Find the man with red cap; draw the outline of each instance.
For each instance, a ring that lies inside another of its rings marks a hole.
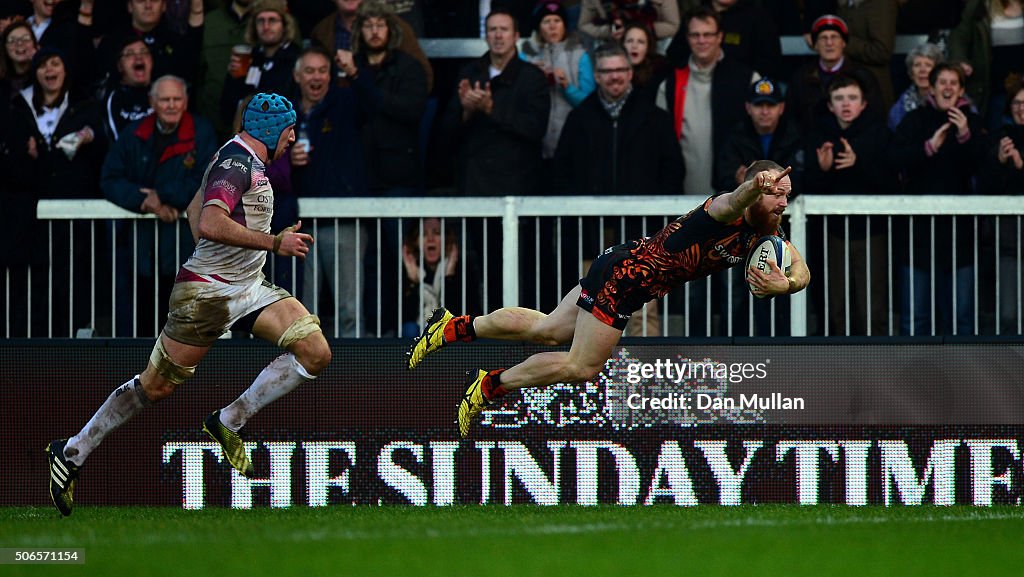
[[[813,49],[818,55],[800,67],[794,76],[787,95],[786,108],[797,115],[801,134],[807,134],[818,116],[826,117],[830,114],[827,107],[828,86],[832,79],[839,73],[856,78],[865,89],[864,95],[868,103],[866,114],[880,117],[886,112],[878,83],[869,70],[847,58],[845,53],[849,37],[849,28],[843,19],[833,14],[824,14],[812,23],[810,31]]]

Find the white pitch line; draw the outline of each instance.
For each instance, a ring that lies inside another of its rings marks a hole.
[[[881,515],[847,516],[837,517],[830,515],[800,519],[741,518],[688,521],[620,522],[566,523],[537,524],[532,520],[525,520],[521,526],[506,524],[487,526],[478,525],[446,530],[414,526],[403,529],[376,529],[366,530],[337,527],[295,531],[284,533],[273,531],[273,540],[299,543],[341,541],[392,540],[399,539],[421,540],[425,538],[438,539],[457,539],[494,536],[571,535],[652,530],[691,531],[744,527],[775,528],[818,526],[886,525],[1014,520],[1024,520],[1024,510],[1012,513],[979,511],[959,515],[943,514],[898,518]],[[177,531],[125,535],[124,545],[170,545],[211,543],[206,531],[192,533]],[[35,536],[15,539],[7,546],[50,547],[66,546],[87,547],[100,541],[106,546],[116,543],[111,535],[89,534],[90,541],[83,541],[81,536],[65,534],[58,536]]]

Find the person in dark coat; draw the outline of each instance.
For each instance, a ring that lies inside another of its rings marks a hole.
[[[9,295],[10,301],[7,307],[0,307],[0,314],[7,315],[0,319],[0,326],[7,327],[3,336],[17,338],[29,336],[29,316],[35,326],[31,329],[33,337],[46,335],[47,299],[38,296],[30,298],[29,270],[33,279],[42,279],[46,274],[47,252],[42,250],[30,250],[24,247],[44,247],[48,241],[48,228],[37,220],[38,197],[34,181],[34,160],[29,154],[31,134],[28,122],[18,124],[12,109],[9,84],[0,82],[0,171],[4,176],[0,181],[0,198],[7,221],[5,233],[11,246],[19,249],[0,251],[0,267],[7,272],[0,276],[0,293]]]
[[[961,67],[949,64],[939,64],[931,71],[930,82],[933,91],[926,104],[908,113],[895,132],[888,154],[892,166],[904,169],[906,194],[948,194],[961,196],[973,193],[972,180],[981,164],[984,151],[983,122],[964,95],[965,77]],[[903,334],[931,334],[933,325],[939,333],[974,334],[973,242],[961,242],[973,238],[972,219],[940,217],[935,219],[936,247],[932,253],[928,219],[913,219],[914,231],[905,231],[914,238],[909,242],[913,257],[913,268],[908,261],[901,268],[903,303],[900,328]],[[949,281],[936,285],[936,324],[932,324],[930,280],[933,254],[952,257],[935,259],[935,278]],[[953,225],[960,241],[954,251],[952,244]],[[952,279],[955,274],[956,303],[952,303]],[[952,254],[957,261],[954,272]]]
[[[787,108],[796,118],[802,134],[807,134],[817,117],[827,118],[830,114],[827,108],[829,82],[838,74],[855,77],[864,88],[868,107],[864,113],[882,118],[887,112],[881,90],[871,71],[844,56],[850,30],[843,19],[829,13],[816,19],[811,28],[811,42],[817,55],[803,64],[795,73],[789,85],[787,96]]]
[[[428,94],[426,74],[416,59],[400,50],[402,34],[398,18],[390,7],[380,1],[366,1],[358,10],[354,28],[358,31],[353,40],[353,52],[343,60],[362,113],[361,132],[370,189],[373,193],[410,195],[422,189],[422,164],[419,148],[420,121],[424,113]]]
[[[458,192],[467,196],[496,196],[532,194],[536,192],[536,178],[541,162],[541,144],[547,128],[550,105],[550,96],[546,77],[538,68],[518,58],[516,46],[519,36],[516,21],[510,13],[492,11],[487,20],[488,52],[462,69],[458,79],[458,95],[449,106],[443,122],[453,141],[458,161]],[[492,75],[492,69],[500,72]]]
[[[684,169],[679,145],[671,126],[671,116],[642,97],[631,85],[632,70],[628,57],[619,45],[608,45],[595,53],[598,89],[569,114],[555,154],[555,193],[575,195],[681,194]]]
[[[98,109],[94,102],[69,89],[71,81],[65,55],[51,47],[42,47],[33,58],[31,84],[14,97],[11,140],[27,151],[31,173],[29,192],[39,199],[83,199],[98,198],[98,171],[105,148]],[[91,246],[91,222],[74,222],[55,222],[38,250],[52,253],[53,282],[33,277],[33,295],[45,295],[53,304],[52,314],[47,313],[49,327],[46,335],[34,332],[35,336],[72,336],[92,322],[90,292],[71,288],[91,286],[93,253],[81,248]],[[35,223],[40,230],[46,230],[46,223]]]
[[[331,56],[323,47],[315,46],[304,51],[298,60],[295,76],[301,95],[298,101],[297,139],[290,151],[292,182],[297,197],[342,197],[367,196],[368,190],[363,152],[358,125],[358,106],[352,89],[331,82]],[[303,264],[303,299],[321,319],[330,334],[348,338],[358,337],[357,328],[364,327],[357,317],[357,311],[367,311],[362,305],[363,287],[355,285],[367,246],[365,225],[358,226],[353,220],[328,221],[317,229],[315,221],[304,223],[317,231],[317,242]],[[329,306],[330,299],[334,299],[335,306]]]
[[[495,8],[486,19],[488,52],[464,67],[458,74],[456,96],[449,105],[442,120],[442,146],[456,162],[456,189],[459,194],[467,196],[496,196],[537,194],[542,162],[542,142],[547,130],[551,106],[549,86],[545,74],[537,67],[518,58],[516,45],[519,39],[518,24],[511,13]],[[485,247],[482,223],[473,222],[467,231],[468,259],[473,259],[481,250],[489,253],[490,270],[481,273],[491,280],[486,298],[498,302],[501,297],[501,234],[491,234]]]
[[[1004,124],[989,137],[980,183],[982,194],[1024,195],[1024,84],[1017,83],[1007,93],[1006,115],[1012,118],[1012,122]],[[996,334],[1021,334],[1022,327],[1020,294],[1024,293],[1024,287],[1020,286],[1018,254],[1021,249],[1018,218],[1013,216],[998,217],[998,236],[995,229],[982,241],[985,246],[994,246],[999,263],[999,277],[989,284],[1000,287],[998,296],[991,294],[992,302],[996,302],[998,323],[994,327]]]
[[[378,0],[367,0],[360,5],[353,28],[352,52],[338,51],[336,58],[342,65],[359,105],[361,142],[366,162],[366,170],[370,194],[381,196],[417,196],[423,191],[423,168],[419,140],[421,121],[427,106],[428,88],[427,76],[417,60],[400,49],[403,38],[401,21],[390,6]],[[394,264],[399,261],[400,234],[397,219],[381,219],[381,236],[371,235],[368,254],[380,254],[380,271],[376,265],[377,259],[368,259],[365,276],[368,310],[378,310],[377,302],[394,303],[398,298],[399,279]],[[378,322],[383,331],[379,334],[398,334],[398,318],[394,307],[381,307],[381,316],[369,315],[368,323]]]
[[[684,28],[690,32],[691,53],[688,61],[672,70],[659,88],[656,100],[658,106],[672,114],[673,126],[680,141],[687,171],[684,189],[687,194],[704,195],[714,191],[715,158],[717,153],[725,144],[733,128],[743,117],[746,98],[750,85],[759,76],[743,64],[722,51],[723,34],[718,13],[706,7],[699,7],[684,16]]]
[[[166,305],[178,268],[195,247],[189,229],[181,217],[202,181],[203,175],[217,147],[216,137],[211,124],[206,120],[187,112],[188,100],[184,80],[173,76],[164,76],[154,82],[151,92],[151,106],[155,112],[129,125],[107,154],[103,165],[101,184],[105,198],[131,212],[155,214],[159,221],[119,222],[117,237],[117,336],[155,336],[166,317]],[[156,291],[163,306],[157,311],[153,307]]]
[[[716,168],[714,190],[728,190],[743,182],[747,165],[759,159],[771,160],[781,165],[794,167],[790,177],[794,184],[794,191],[802,191],[803,161],[802,142],[794,124],[785,117],[785,98],[781,86],[773,79],[765,77],[751,84],[747,92],[746,115],[733,129],[717,156],[715,164]]]
[[[554,193],[584,196],[618,195],[681,194],[685,170],[678,141],[672,128],[670,115],[653,104],[643,93],[632,85],[632,65],[623,47],[618,44],[607,44],[595,52],[595,77],[598,89],[569,114],[554,156]],[[589,258],[601,250],[597,219],[585,219],[581,252],[571,239],[578,237],[576,219],[563,219],[561,236],[566,242],[560,242],[563,263],[578,263],[577,253],[585,256],[584,269],[589,266]],[[656,303],[647,303],[647,334],[660,334]],[[607,222],[602,241],[613,244],[621,240],[619,220]],[[643,218],[629,218],[624,222],[629,235],[645,235]],[[643,320],[640,316],[626,331],[634,335],[643,330]],[[565,282],[570,283],[577,274],[562,275]],[[567,266],[568,272],[577,273],[577,266]]]
[[[807,162],[805,179],[808,194],[875,195],[891,194],[896,188],[896,179],[886,159],[890,133],[880,118],[863,114],[867,106],[863,87],[856,78],[838,74],[829,85],[829,117],[823,117],[812,127],[805,156]],[[828,242],[827,247],[829,335],[889,335],[888,314],[891,308],[888,298],[888,275],[893,263],[888,259],[886,218],[845,217],[835,216],[827,219]]]
[[[246,69],[236,55],[230,59],[228,70],[223,82],[223,90],[220,96],[220,116],[226,119],[234,118],[241,102],[253,94],[260,92],[291,94],[295,89],[293,74],[295,62],[302,49],[298,24],[288,11],[287,3],[283,0],[258,0],[251,5],[245,25],[245,42],[252,46],[251,62]]]
[[[717,153],[725,144],[731,131],[743,116],[746,96],[750,84],[759,77],[741,62],[725,54],[722,49],[724,38],[719,14],[707,6],[700,6],[687,13],[683,20],[691,53],[685,66],[674,68],[658,89],[656,104],[671,114],[674,131],[680,142],[686,172],[683,190],[688,194],[702,195],[715,193],[714,180]],[[725,291],[726,272],[720,272],[711,277],[710,283],[694,283],[689,287],[690,313],[687,321],[692,331],[706,332],[709,324],[706,318],[708,301],[718,310],[713,311],[722,323],[711,323],[711,333],[722,334],[722,325],[728,317],[727,304],[718,299],[708,300],[707,291]],[[679,292],[670,298],[682,298]],[[686,303],[677,303],[682,308]]]
[[[794,168],[790,178],[793,184],[794,196],[803,190],[804,157],[801,139],[793,123],[784,118],[785,107],[784,96],[781,86],[772,79],[765,77],[751,84],[747,92],[746,117],[734,127],[725,144],[716,155],[715,191],[728,190],[745,181],[747,168],[755,160],[766,159]],[[760,336],[787,335],[789,330],[789,300],[771,301],[750,298],[744,275],[732,268],[728,274],[732,290],[732,307],[731,322],[732,334]],[[754,326],[751,332],[749,309],[753,300]]]

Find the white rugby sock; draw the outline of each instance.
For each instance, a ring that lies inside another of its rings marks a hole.
[[[138,374],[130,380],[114,390],[79,433],[68,440],[64,450],[64,457],[80,467],[89,455],[103,440],[111,432],[134,416],[137,412],[151,404],[142,387]]]
[[[313,380],[315,376],[310,375],[292,353],[287,353],[275,359],[260,373],[249,388],[233,402],[220,411],[220,421],[229,429],[236,432],[243,427],[248,420],[264,407],[286,394],[304,382]]]

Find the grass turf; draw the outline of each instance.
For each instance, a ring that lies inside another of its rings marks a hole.
[[[1018,573],[1023,559],[1024,509],[1007,507],[981,509],[969,507],[866,507],[777,505],[732,507],[614,507],[458,506],[445,508],[385,507],[347,507],[186,511],[174,508],[117,508],[83,507],[64,520],[51,508],[0,508],[0,548],[85,548],[85,565],[0,566],[0,575],[118,575],[186,576],[382,575],[509,576],[614,575],[972,575]]]

